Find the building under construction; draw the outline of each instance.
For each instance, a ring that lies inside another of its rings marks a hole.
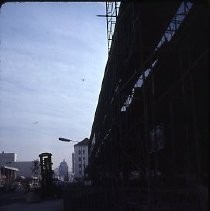
[[[109,45],[109,53],[91,133],[89,148],[89,161],[88,174],[94,186],[99,186],[128,188],[141,190],[136,200],[130,198],[138,205],[140,197],[145,197],[144,201],[149,211],[163,201],[168,202],[168,206],[177,210],[185,207],[179,202],[185,200],[186,210],[188,205],[193,204],[194,210],[205,210],[205,201],[208,193],[207,184],[208,175],[207,170],[207,142],[208,138],[207,121],[208,121],[207,90],[208,55],[209,51],[208,42],[208,21],[209,5],[204,3],[172,1],[127,2],[122,1],[118,9],[115,2],[106,3],[107,13],[106,13]],[[116,25],[113,35],[109,36],[113,29],[108,27],[110,23]],[[129,202],[129,195],[127,191],[125,199]]]

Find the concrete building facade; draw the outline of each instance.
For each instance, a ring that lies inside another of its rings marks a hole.
[[[88,165],[88,144],[89,140],[90,139],[86,138],[84,140],[75,145],[74,146],[74,152],[72,156],[73,172],[74,176],[74,180],[80,179],[78,180],[83,180],[85,175],[85,170]]]

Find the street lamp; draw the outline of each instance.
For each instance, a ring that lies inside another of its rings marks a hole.
[[[78,143],[78,141],[74,141],[70,139],[63,138],[59,137],[59,140],[65,142],[74,142]],[[68,172],[67,174],[67,175],[69,179]],[[73,159],[72,162],[73,163]],[[72,165],[73,165],[74,164],[72,164]]]
[[[69,139],[63,138],[59,138],[60,141],[69,142],[74,142],[78,143],[78,141],[74,141]]]

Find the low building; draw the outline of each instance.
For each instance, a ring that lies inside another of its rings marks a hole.
[[[35,176],[38,177],[40,175],[40,171],[39,162],[37,161],[35,161],[39,163],[35,166],[34,164],[34,161],[19,161],[17,162],[12,162],[8,164],[7,165],[7,166],[19,169],[18,173],[17,171],[17,176],[21,176],[27,178],[31,178]]]
[[[6,165],[12,162],[16,162],[17,160],[17,154],[15,153],[7,153],[3,151],[2,152],[1,154],[0,152],[0,165]]]
[[[11,167],[7,166],[0,166],[0,187],[4,187],[3,186],[12,184],[15,180],[17,175],[17,172],[20,171],[16,168]]]

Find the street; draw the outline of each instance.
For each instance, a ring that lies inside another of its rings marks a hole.
[[[0,193],[0,211],[18,211],[16,210],[23,211],[43,211],[47,210],[54,211],[62,211],[63,209],[63,200],[61,199],[54,199],[42,200],[37,196],[34,194],[30,192],[29,193],[19,192],[12,192],[8,193]]]

